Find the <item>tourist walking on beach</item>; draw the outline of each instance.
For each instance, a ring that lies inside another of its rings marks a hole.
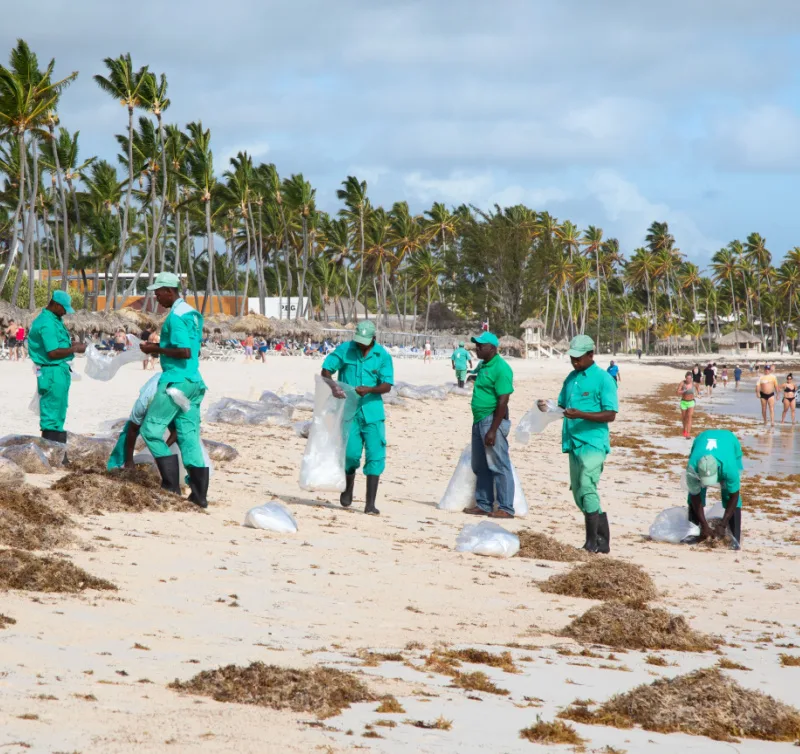
[[[244,346],[245,354],[245,362],[253,362],[254,348],[255,342],[254,338],[252,334],[248,334],[243,342]]]
[[[466,350],[464,342],[459,342],[458,347],[453,353],[451,359],[452,367],[455,372],[457,383],[459,388],[463,388],[465,384],[468,369],[472,369],[472,361],[470,353]]]
[[[704,376],[704,381],[706,389],[706,396],[710,397],[712,395],[715,382],[715,372],[713,366],[709,362],[703,372]]]
[[[764,365],[764,374],[760,376],[756,384],[756,394],[759,398],[761,403],[763,423],[767,425],[767,412],[769,409],[770,422],[773,427],[775,423],[774,412],[778,382],[776,377],[773,373],[770,365]]]
[[[735,388],[738,391],[743,371],[739,365],[737,365],[734,370],[734,374]]]
[[[22,324],[18,324],[15,336],[16,342],[16,349],[17,353],[16,357],[18,361],[24,360],[26,357],[25,347],[26,335],[26,331]]]
[[[684,380],[678,387],[677,393],[680,397],[680,406],[683,429],[683,437],[689,439],[691,432],[693,412],[696,404],[696,387],[693,378],[692,372],[686,372]]]
[[[16,346],[16,332],[17,328],[15,320],[11,320],[5,330],[6,345],[8,352],[9,361],[15,361],[17,353]]]
[[[578,335],[571,341],[568,353],[573,369],[564,382],[558,398],[558,405],[565,409],[562,431],[562,452],[567,453],[569,460],[570,485],[575,503],[585,516],[586,539],[583,548],[590,552],[608,553],[610,549],[610,532],[607,514],[602,511],[598,485],[607,455],[610,451],[609,424],[615,420],[618,410],[617,385],[611,377],[594,363],[594,341],[588,335]],[[547,411],[546,401],[538,401],[540,411]]]
[[[726,366],[723,366],[721,372],[721,376],[723,387],[724,388],[726,388],[728,383],[728,370]]]
[[[722,505],[725,511],[722,521],[724,527],[728,528],[736,541],[735,550],[741,540],[741,514],[740,473],[742,469],[742,449],[738,439],[731,431],[715,429],[701,432],[694,440],[687,465],[686,476],[688,490],[689,520],[701,528],[700,541],[713,536],[705,517],[706,494],[709,486],[720,485]]]
[[[791,411],[791,424],[795,425],[796,395],[797,387],[793,380],[793,376],[790,372],[786,377],[786,381],[781,387],[783,394],[783,412],[781,424],[785,423],[787,413]]]
[[[207,388],[199,372],[199,357],[202,341],[203,317],[181,297],[179,277],[175,273],[161,272],[147,291],[154,291],[156,301],[169,312],[162,326],[159,344],[145,343],[141,345],[142,352],[153,357],[158,356],[162,370],[156,394],[149,406],[141,430],[141,435],[156,462],[162,481],[162,487],[176,494],[181,493],[178,458],[170,452],[163,435],[170,424],[174,423],[180,453],[187,472],[191,493],[188,500],[203,508],[207,507],[207,495],[209,483],[209,471],[202,453],[200,434],[200,407]],[[166,391],[169,387],[177,388],[190,402],[189,410],[183,412]]]
[[[477,355],[481,362],[476,368],[476,376],[471,403],[472,418],[471,451],[472,470],[476,477],[475,505],[464,509],[466,514],[483,515],[504,519],[514,518],[514,502],[515,488],[509,453],[508,436],[510,429],[508,406],[510,395],[514,392],[512,368],[498,353],[499,341],[493,333],[486,331],[471,339],[475,345]],[[495,498],[497,502],[497,511],[493,511]]]
[[[621,377],[619,367],[612,359],[609,366],[606,370],[610,376],[614,379],[618,386],[621,382]]]
[[[345,452],[346,487],[340,498],[340,503],[344,508],[352,505],[355,474],[361,465],[362,453],[365,457],[363,472],[366,477],[366,498],[365,513],[375,515],[381,513],[375,505],[380,478],[385,469],[386,453],[385,410],[382,396],[390,391],[394,381],[393,362],[391,356],[385,348],[376,342],[376,327],[372,319],[358,322],[353,339],[340,345],[323,360],[321,375],[329,384],[334,397],[343,399],[345,394],[332,378],[335,373],[339,381],[354,387],[359,399],[359,404],[352,422]]]
[[[69,293],[59,290],[52,293],[52,299],[32,323],[29,335],[29,352],[31,359],[37,367],[37,388],[40,399],[40,430],[43,438],[66,443],[67,435],[64,426],[66,419],[71,381],[70,363],[76,354],[83,354],[87,348],[85,344],[73,342],[62,318],[67,314],[74,314]]]
[[[699,364],[695,364],[692,370],[692,378],[696,388],[697,388],[697,394],[699,395],[701,391],[701,386],[703,379],[703,373],[701,368]]]
[[[424,346],[424,350],[423,363],[432,362],[432,351],[430,342],[426,342]]]

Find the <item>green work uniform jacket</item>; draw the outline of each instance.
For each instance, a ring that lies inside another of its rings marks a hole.
[[[575,370],[569,374],[563,384],[558,400],[558,405],[564,409],[571,408],[590,413],[596,413],[602,411],[618,411],[617,382],[595,363],[583,371]],[[581,419],[568,419],[564,418],[562,430],[562,452],[568,452],[583,446],[589,446],[606,453],[610,452],[609,430],[608,423],[599,423]]]
[[[178,299],[172,306],[162,326],[159,347],[164,348],[190,348],[191,356],[187,359],[177,359],[161,354],[160,362],[163,373],[158,383],[178,383],[186,381],[204,384],[199,371],[199,356],[202,342],[203,316],[182,299]]]

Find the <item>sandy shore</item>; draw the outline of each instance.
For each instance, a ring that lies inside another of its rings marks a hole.
[[[357,479],[355,510],[341,510],[334,495],[312,495],[299,489],[296,479],[305,442],[288,429],[204,424],[204,437],[234,444],[241,457],[218,469],[211,485],[209,513],[111,514],[78,518],[80,545],[64,551],[76,564],[119,585],[119,592],[63,596],[20,592],[3,593],[0,611],[18,622],[0,633],[0,750],[44,752],[449,752],[564,752],[565,746],[537,746],[519,738],[518,731],[581,697],[600,701],[642,683],[716,664],[719,655],[659,652],[670,664],[662,668],[645,663],[645,652],[616,652],[614,662],[558,654],[559,647],[582,648],[553,634],[597,602],[542,593],[535,584],[571,564],[522,559],[498,560],[453,552],[456,535],[467,517],[435,510],[469,435],[471,420],[467,397],[450,398],[388,409],[388,465],[379,493],[380,518],[363,516],[364,477]],[[739,683],[800,707],[800,668],[782,667],[777,656],[800,641],[799,567],[790,521],[745,513],[743,551],[709,550],[654,544],[645,537],[657,512],[684,501],[677,479],[681,461],[657,470],[633,448],[618,448],[608,459],[602,483],[603,502],[612,523],[612,555],[645,567],[662,593],[656,604],[685,616],[694,629],[724,635],[723,655],[752,669],[729,672]],[[382,739],[364,738],[365,726],[380,718],[375,703],[357,705],[320,725],[312,716],[181,695],[167,688],[168,683],[217,666],[257,661],[301,668],[323,663],[359,673],[377,693],[393,693],[406,709],[394,728],[379,728]],[[532,510],[528,518],[508,523],[508,529],[534,528],[567,543],[582,544],[583,525],[569,493],[558,425],[511,451]],[[523,673],[476,666],[511,694],[500,696],[451,689],[449,677],[416,670],[424,649],[404,650],[407,661],[363,667],[358,650],[403,650],[410,642],[510,649]],[[207,405],[223,396],[250,399],[288,383],[310,391],[320,361],[276,357],[265,364],[206,364]],[[735,746],[701,737],[575,724],[590,751],[790,752],[793,745],[745,740]],[[677,369],[624,363],[621,413],[611,432],[621,437],[642,438],[673,454],[688,454],[683,438],[660,438],[660,422],[644,410],[647,395],[662,382],[680,380]],[[73,386],[67,429],[95,433],[103,422],[126,415],[148,374],[128,365],[109,384],[83,380]],[[4,397],[0,433],[37,433],[37,419],[26,409],[35,385],[30,364],[0,364]],[[513,362],[518,388],[510,404],[514,421],[539,397],[555,397],[568,368],[564,362]],[[299,534],[281,536],[241,527],[246,510],[276,497],[298,518]],[[397,362],[396,379],[419,384],[451,381],[449,363]],[[452,721],[451,730],[422,730],[402,720],[433,720],[440,716]],[[50,484],[51,477],[28,477],[36,485]]]

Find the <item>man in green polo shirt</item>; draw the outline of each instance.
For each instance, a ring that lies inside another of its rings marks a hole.
[[[28,337],[29,356],[37,367],[37,386],[40,399],[40,430],[43,438],[66,443],[67,434],[64,428],[67,413],[69,392],[71,385],[71,370],[69,364],[76,354],[83,354],[87,348],[85,344],[73,342],[62,320],[64,315],[74,313],[69,293],[60,290],[53,293],[52,299],[32,323]]]
[[[694,440],[688,461],[686,477],[688,489],[689,520],[701,528],[700,541],[713,535],[705,517],[706,492],[709,486],[720,485],[722,504],[725,511],[722,519],[723,527],[729,529],[735,540],[734,548],[738,549],[738,544],[741,538],[741,512],[742,502],[740,490],[740,473],[743,467],[742,460],[743,455],[741,445],[732,431],[721,429],[714,429],[701,432]]]
[[[453,353],[451,359],[453,370],[455,371],[458,387],[463,389],[467,375],[467,368],[472,369],[472,360],[470,354],[464,347],[464,342],[460,342],[457,349]]]
[[[154,291],[158,304],[170,310],[161,328],[160,343],[141,343],[141,351],[148,355],[159,355],[162,372],[156,393],[149,406],[141,428],[141,435],[154,458],[162,478],[162,487],[177,494],[181,492],[178,458],[170,452],[164,438],[165,432],[170,425],[174,424],[178,444],[186,471],[191,492],[189,500],[206,509],[209,474],[202,451],[200,435],[200,408],[206,389],[199,371],[199,355],[202,341],[203,317],[180,296],[180,279],[173,273],[161,272],[148,290]],[[190,402],[190,409],[184,412],[166,392],[168,387],[176,387]]]
[[[471,449],[472,470],[476,476],[475,505],[465,509],[465,513],[507,519],[515,517],[513,504],[515,489],[509,454],[508,437],[510,426],[508,407],[509,399],[514,390],[512,369],[498,353],[499,340],[491,332],[484,332],[479,336],[473,339],[478,357],[481,361],[476,370],[476,378],[471,403],[473,419]],[[495,497],[498,505],[498,510],[493,512]]]
[[[615,420],[618,409],[617,384],[609,374],[594,363],[595,344],[589,335],[578,335],[571,341],[568,353],[573,369],[566,379],[559,395],[558,406],[565,409],[562,431],[562,452],[569,454],[570,483],[574,501],[585,516],[586,541],[583,548],[590,552],[610,553],[610,533],[607,515],[601,508],[598,485],[606,457],[610,451],[609,424]],[[539,409],[546,412],[546,402],[539,401]]]
[[[334,396],[344,399],[344,393],[332,379],[334,373],[342,383],[353,386],[360,399],[351,427],[346,449],[345,469],[346,477],[346,488],[339,498],[342,507],[348,507],[352,504],[355,473],[361,465],[362,452],[365,456],[363,471],[366,477],[366,499],[365,514],[380,515],[375,505],[380,477],[385,468],[386,453],[385,414],[382,395],[388,393],[394,383],[393,363],[390,355],[376,340],[376,328],[372,320],[358,322],[353,340],[340,345],[324,359],[321,376],[329,382]]]

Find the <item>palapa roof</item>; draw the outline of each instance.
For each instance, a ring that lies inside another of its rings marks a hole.
[[[525,344],[523,340],[508,335],[504,335],[499,340],[499,345],[501,349],[512,349],[522,352],[525,348]]]
[[[735,330],[720,337],[717,341],[718,345],[725,346],[730,346],[737,345],[741,343],[752,344],[761,344],[761,339],[753,334],[746,331],[739,330]]]
[[[545,327],[545,323],[541,319],[533,317],[534,318],[529,318],[522,322],[519,329],[529,329],[527,328],[535,329],[537,328],[542,329]]]

